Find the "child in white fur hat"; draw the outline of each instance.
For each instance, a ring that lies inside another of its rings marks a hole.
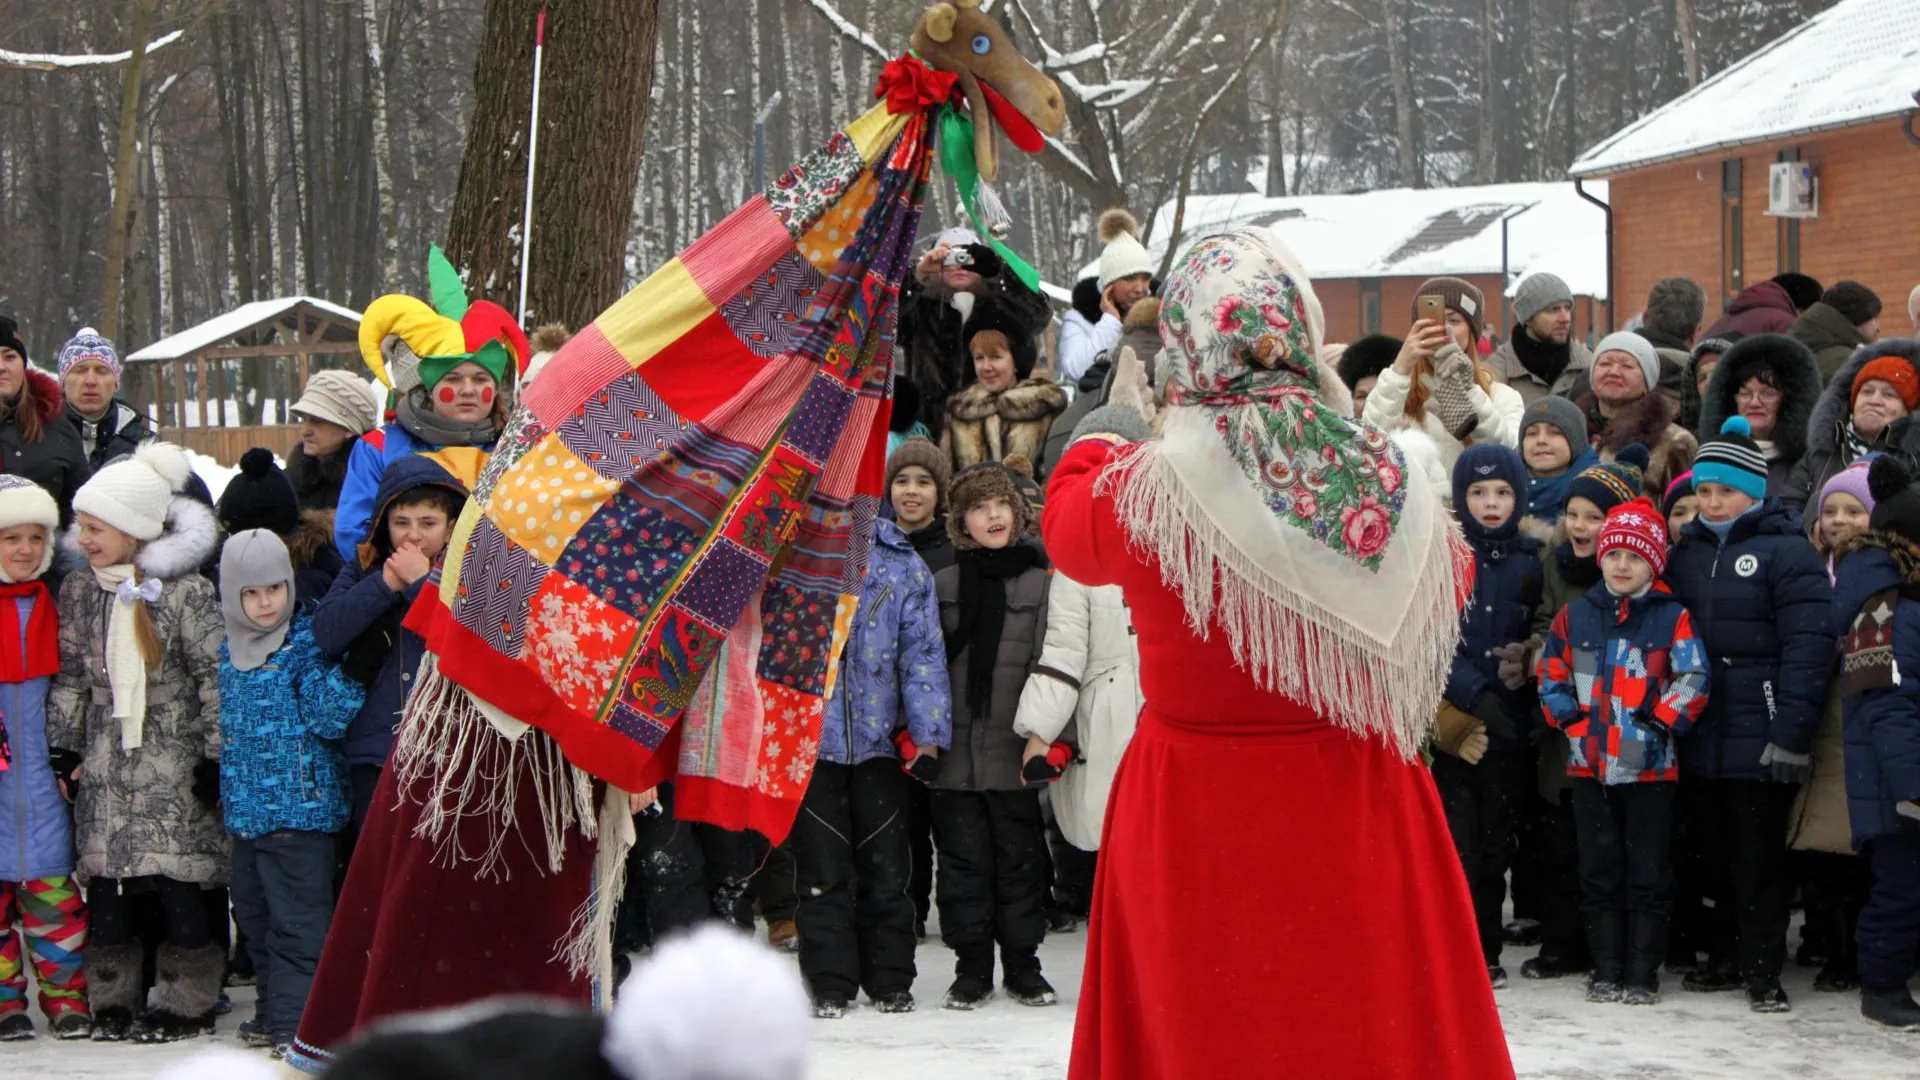
[[[149,443],[96,473],[75,497],[76,525],[68,541],[89,566],[66,576],[60,595],[59,667],[49,700],[48,741],[62,761],[57,771],[72,793],[80,875],[86,879],[91,938],[85,965],[97,1038],[162,1042],[210,1032],[225,962],[200,892],[228,881],[229,841],[217,809],[221,744],[218,669],[224,630],[215,588],[196,572],[217,546],[217,530],[211,509],[182,494],[192,473],[184,451],[168,443]],[[156,892],[166,923],[152,1008],[144,1012],[143,955],[132,924],[135,895]]]

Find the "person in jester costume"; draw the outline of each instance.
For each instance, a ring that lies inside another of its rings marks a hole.
[[[559,349],[510,415],[455,529],[437,583],[423,589],[406,622],[429,647],[353,861],[290,1062],[319,1071],[361,1030],[385,1017],[505,994],[530,994],[604,1005],[612,971],[611,930],[637,794],[671,781],[677,817],[786,838],[814,767],[822,709],[857,602],[884,472],[898,302],[937,151],[985,235],[994,233],[995,129],[1028,146],[1064,121],[1059,89],[1017,53],[975,0],[931,6],[915,29],[912,52],[886,65],[873,107],[661,268]]]
[[[524,372],[531,354],[528,337],[505,309],[487,300],[469,302],[459,275],[439,247],[432,247],[428,262],[432,306],[407,294],[391,294],[377,298],[365,309],[359,329],[360,350],[370,369],[393,396],[394,421],[360,438],[350,455],[335,520],[335,540],[343,558],[352,562],[369,529],[380,481],[390,463],[415,453],[429,454],[468,488],[476,481],[506,421],[516,377]]]

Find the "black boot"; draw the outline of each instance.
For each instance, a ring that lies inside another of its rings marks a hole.
[[[1861,1009],[1862,1015],[1873,1022],[1903,1030],[1920,1030],[1920,1006],[1905,986],[1879,992],[1863,989]]]
[[[158,968],[153,1009],[139,1019],[132,1033],[134,1041],[145,1043],[171,1042],[212,1033],[226,962],[224,951],[217,944],[194,949],[184,949],[171,944],[161,945],[157,959]]]
[[[1740,989],[1745,982],[1731,964],[1710,957],[1707,961],[1701,964],[1684,978],[1683,986],[1688,992],[1710,993],[1730,991]]]
[[[1658,971],[1666,952],[1669,923],[1667,917],[1635,911],[1628,916],[1627,954],[1623,971],[1623,1002],[1632,1005],[1653,1005],[1658,999]]]
[[[994,949],[990,944],[983,947],[971,946],[956,950],[956,977],[947,994],[944,1002],[945,1008],[965,1011],[974,1009],[985,1003],[993,995]]]
[[[1626,928],[1623,912],[1607,911],[1587,914],[1586,921],[1589,947],[1593,960],[1593,971],[1589,986],[1588,1000],[1597,1004],[1620,1001],[1624,974],[1626,943]]]
[[[142,975],[145,951],[138,943],[113,946],[89,946],[84,953],[83,967],[88,983],[89,1004],[94,1018],[92,1037],[95,1041],[120,1041],[126,1039],[143,996]]]
[[[1833,958],[1817,975],[1814,984],[1815,991],[1828,993],[1849,992],[1859,988],[1861,984],[1857,970],[1858,948],[1854,934],[1844,933],[1839,936]]]

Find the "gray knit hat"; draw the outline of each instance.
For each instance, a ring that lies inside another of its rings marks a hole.
[[[301,398],[292,407],[291,412],[334,424],[356,435],[363,435],[379,425],[378,411],[372,392],[366,382],[348,372],[336,370],[324,370],[311,374]]]
[[[1594,353],[1596,366],[1600,357],[1611,350],[1629,353],[1637,361],[1643,372],[1647,391],[1652,392],[1658,388],[1661,360],[1650,341],[1636,333],[1625,331],[1617,331],[1605,337],[1595,346]]]
[[[1516,324],[1524,324],[1549,307],[1559,302],[1572,302],[1573,295],[1568,285],[1559,276],[1549,273],[1541,272],[1529,275],[1518,283],[1513,292],[1513,313]]]
[[[1523,439],[1527,429],[1538,422],[1548,424],[1559,430],[1566,439],[1575,458],[1589,445],[1588,426],[1582,410],[1572,401],[1563,397],[1550,395],[1538,399],[1525,410],[1520,428]]]

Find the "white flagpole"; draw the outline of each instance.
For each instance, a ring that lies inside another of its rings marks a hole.
[[[528,158],[521,243],[517,320],[524,328],[527,317],[527,296],[532,250],[532,230],[534,198],[534,182],[536,165],[542,60],[547,12],[544,5],[537,15],[528,142]]]

